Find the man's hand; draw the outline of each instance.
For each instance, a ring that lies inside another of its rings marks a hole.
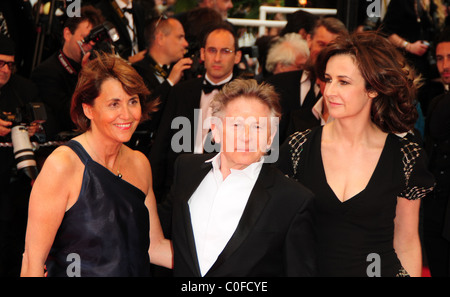
[[[0,136],[5,136],[11,132],[11,129],[9,128],[12,124],[12,122],[2,120],[1,118],[0,120]]]
[[[419,40],[415,42],[408,44],[406,48],[407,51],[415,55],[420,56],[424,55],[427,51],[429,47],[428,45]]]
[[[183,75],[183,71],[190,68],[193,62],[191,58],[182,58],[173,66],[170,73],[168,78],[173,84],[177,84],[179,82]]]
[[[147,50],[143,50],[141,51],[136,54],[132,56],[130,56],[128,57],[128,61],[132,64],[137,62],[143,59],[144,59],[145,56],[147,52]]]

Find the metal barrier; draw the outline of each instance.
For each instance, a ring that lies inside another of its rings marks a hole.
[[[310,8],[288,7],[264,6],[260,6],[259,11],[259,19],[246,19],[228,18],[227,20],[231,23],[237,26],[259,27],[258,37],[264,35],[266,27],[274,27],[281,28],[286,25],[287,21],[268,20],[266,19],[267,13],[277,13],[288,14],[293,13],[301,9],[313,14],[320,15],[337,15],[337,9],[319,8]]]

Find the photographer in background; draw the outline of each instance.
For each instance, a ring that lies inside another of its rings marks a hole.
[[[81,17],[72,17],[68,18],[64,26],[63,33],[63,44],[62,49],[58,51],[34,69],[31,75],[31,79],[35,82],[39,90],[40,96],[48,108],[48,112],[49,116],[54,116],[57,121],[53,127],[48,127],[47,136],[51,138],[58,133],[65,131],[72,131],[75,127],[70,118],[69,114],[72,95],[78,80],[78,75],[83,63],[87,62],[90,54],[83,56],[80,44],[89,34],[92,29],[103,23],[103,18],[100,11],[92,6],[85,6],[81,8]],[[89,51],[89,48],[84,48],[85,51]],[[83,46],[89,47],[89,44]]]
[[[0,276],[19,276],[24,243],[24,239],[26,227],[28,198],[31,190],[31,180],[24,173],[16,171],[16,164],[13,152],[13,147],[7,145],[11,140],[11,127],[13,123],[0,118],[0,238]],[[14,73],[15,67],[15,49],[13,41],[4,35],[0,35],[0,113],[14,115],[28,103],[37,101],[38,91],[35,85],[29,80]],[[39,126],[33,125],[27,128],[31,137]]]
[[[150,21],[146,25],[145,31],[148,44],[148,50],[143,60],[133,64],[133,66],[143,79],[147,87],[151,92],[150,100],[159,100],[158,111],[151,116],[151,120],[143,123],[138,127],[137,132],[131,140],[131,146],[148,155],[153,135],[157,129],[167,98],[172,87],[183,79],[183,71],[190,69],[193,62],[191,58],[183,58],[188,46],[188,43],[185,38],[185,33],[183,27],[179,21],[174,18],[167,18],[162,15]],[[134,144],[139,141],[138,145]]]

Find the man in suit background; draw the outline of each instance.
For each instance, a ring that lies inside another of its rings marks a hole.
[[[99,10],[90,5],[86,5],[81,8],[80,17],[71,17],[66,20],[62,33],[63,37],[63,43],[62,48],[37,66],[31,73],[31,80],[37,85],[39,92],[39,96],[46,105],[47,109],[47,116],[55,119],[56,123],[52,125],[48,124],[46,131],[47,135],[50,139],[60,132],[73,131],[75,126],[70,117],[70,107],[72,96],[78,81],[78,74],[81,69],[83,63],[88,61],[90,54],[83,55],[80,44],[89,34],[91,30],[105,21]],[[84,44],[87,50],[92,50],[92,41],[88,44]]]
[[[172,236],[174,251],[174,276],[191,277],[205,276],[230,277],[313,276],[315,271],[314,242],[312,210],[313,194],[299,183],[289,179],[271,165],[264,156],[272,144],[276,131],[281,109],[278,96],[270,85],[264,84],[260,85],[254,80],[236,79],[225,86],[211,103],[213,117],[211,126],[214,140],[222,146],[218,154],[199,154],[182,155],[177,159],[173,186],[165,207],[160,208],[161,219],[172,217]]]
[[[158,111],[151,115],[151,120],[141,124],[137,129],[130,143],[132,147],[139,150],[148,155],[154,135],[160,122],[161,116],[164,110],[170,90],[176,84],[183,78],[183,72],[191,67],[193,60],[190,58],[183,58],[188,46],[185,36],[184,30],[180,22],[174,18],[169,18],[161,16],[151,20],[146,23],[146,38],[148,41],[148,49],[143,59],[138,62],[133,64],[133,66],[141,76],[151,93],[149,100],[159,100]]]
[[[424,248],[426,255],[428,265],[432,277],[450,277],[450,186],[449,182],[450,176],[450,165],[448,161],[450,156],[450,93],[448,92],[450,81],[450,28],[446,28],[441,32],[436,41],[435,55],[436,55],[437,66],[445,92],[432,99],[428,107],[428,113],[426,117],[425,134],[425,146],[429,159],[429,167],[436,179],[436,184],[433,192],[422,202],[423,216],[423,232]]]
[[[348,34],[346,27],[341,21],[333,17],[327,17],[317,20],[312,33],[307,35],[307,40],[310,51],[310,57],[304,70],[287,72],[274,75],[268,78],[267,81],[274,86],[281,97],[282,115],[280,122],[280,142],[284,141],[288,135],[287,131],[290,120],[291,112],[300,109],[306,109],[310,112],[320,96],[320,88],[316,81],[314,73],[314,65],[317,57],[321,50],[325,47],[340,34]]]
[[[132,0],[96,0],[93,2],[97,2],[95,6],[102,11],[104,18],[115,26],[120,38],[116,43],[116,51],[122,58],[127,59],[132,63],[134,63],[140,60],[144,57],[146,47],[144,34],[145,14],[145,10]]]
[[[220,87],[234,78],[234,66],[240,62],[241,56],[234,30],[226,23],[222,23],[213,27],[205,36],[200,53],[206,72],[204,76],[181,82],[174,86],[170,92],[149,157],[152,167],[154,182],[154,189],[157,201],[162,201],[167,194],[172,182],[173,168],[176,157],[181,153],[203,153],[204,147],[210,136],[209,127],[205,121],[210,115],[209,103]],[[208,147],[210,153],[212,148]]]

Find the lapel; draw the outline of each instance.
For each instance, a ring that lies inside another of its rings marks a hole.
[[[267,203],[271,198],[267,190],[272,186],[274,179],[274,173],[269,164],[264,163],[258,178],[250,195],[242,216],[236,229],[226,246],[205,276],[208,276],[220,267],[241,245],[253,229],[261,213],[264,209]]]
[[[191,172],[190,175],[189,182],[185,183],[186,188],[183,192],[182,203],[182,211],[185,230],[188,246],[190,252],[192,257],[192,263],[194,264],[192,268],[197,276],[201,276],[199,264],[197,256],[194,235],[191,220],[189,207],[188,202],[190,198],[204,178],[212,168],[212,163],[205,163],[205,159],[206,161],[214,155],[203,155],[209,158],[200,158],[202,162],[196,172]]]

